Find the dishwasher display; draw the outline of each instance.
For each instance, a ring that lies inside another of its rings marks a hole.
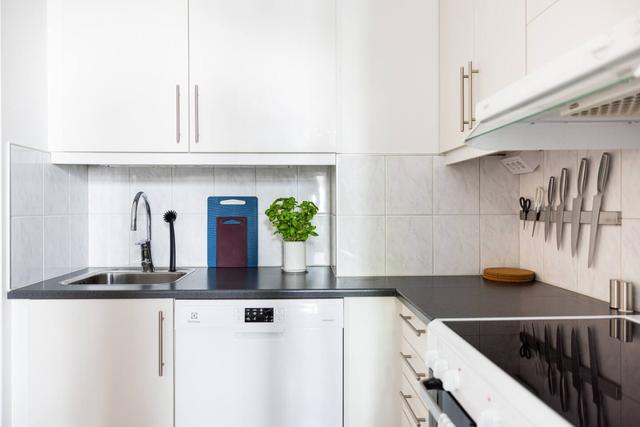
[[[223,426],[228,427],[260,426],[265,427],[334,427],[342,425],[343,400],[342,384],[343,334],[343,300],[333,299],[298,299],[294,300],[178,300],[175,304],[175,427]]]

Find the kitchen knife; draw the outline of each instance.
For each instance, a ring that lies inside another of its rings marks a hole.
[[[577,249],[580,225],[580,221],[583,199],[583,194],[588,178],[588,158],[582,158],[580,164],[577,185],[577,196],[573,200],[571,219],[571,249],[572,257],[576,255]]]
[[[558,325],[556,335],[556,362],[557,368],[559,372],[559,383],[558,387],[560,398],[562,411],[565,412],[568,410],[568,390],[564,368],[564,342],[563,337],[562,330],[560,325]]]
[[[549,391],[551,395],[555,395],[556,391],[556,386],[554,370],[552,367],[551,356],[550,338],[549,333],[549,329],[546,324],[544,327],[544,347],[545,359],[547,366],[547,379]]]
[[[590,363],[592,394],[592,400],[596,407],[597,419],[597,427],[604,427],[606,424],[602,406],[602,401],[599,386],[599,372],[594,332],[592,328],[588,327],[587,329],[588,333],[588,343]]]
[[[579,427],[583,427],[587,425],[587,411],[582,388],[582,381],[580,372],[581,364],[578,337],[576,330],[572,328],[571,337],[571,352],[572,374],[572,383],[577,392],[577,404],[576,408],[578,415],[579,423]]]
[[[547,195],[548,203],[545,209],[545,215],[546,213],[545,219],[544,236],[545,242],[547,239],[549,234],[551,221],[551,217],[553,210],[553,204],[555,197],[555,192],[556,188],[555,183],[555,177],[551,176],[549,180]]]
[[[562,235],[564,224],[564,213],[566,202],[566,198],[568,187],[568,168],[563,168],[561,172],[559,191],[560,204],[557,209],[556,214],[556,231],[557,249],[559,250],[561,245]]]
[[[601,206],[609,171],[610,157],[609,153],[603,153],[600,163],[598,173],[597,192],[593,199],[589,247],[588,264],[588,268],[592,265],[595,252],[595,247],[597,240],[597,235]]]

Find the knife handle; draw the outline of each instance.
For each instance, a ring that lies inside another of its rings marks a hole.
[[[547,196],[548,196],[548,203],[550,207],[552,205],[555,198],[555,189],[556,191],[555,182],[555,177],[551,176],[549,180]]]
[[[561,205],[564,206],[566,196],[568,188],[568,170],[567,168],[563,168],[561,172],[559,191],[559,194]]]
[[[583,193],[586,186],[587,181],[588,177],[588,158],[582,158],[580,164],[578,177],[577,186],[578,195],[581,196]]]
[[[597,193],[602,193],[607,182],[610,162],[610,154],[606,152],[602,154],[598,172]]]

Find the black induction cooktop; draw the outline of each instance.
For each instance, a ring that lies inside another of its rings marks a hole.
[[[495,364],[571,423],[577,426],[640,426],[640,324],[621,317],[611,318],[587,319],[479,320],[447,321],[443,322]]]

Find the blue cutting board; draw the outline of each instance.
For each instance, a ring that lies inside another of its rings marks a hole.
[[[258,224],[257,220],[258,216],[258,202],[257,197],[241,197],[227,196],[228,197],[210,196],[207,201],[208,224],[207,229],[207,248],[208,246],[207,261],[209,267],[216,267],[216,231],[217,217],[223,217],[238,216],[247,218],[247,266],[252,267],[257,267],[258,263]]]

